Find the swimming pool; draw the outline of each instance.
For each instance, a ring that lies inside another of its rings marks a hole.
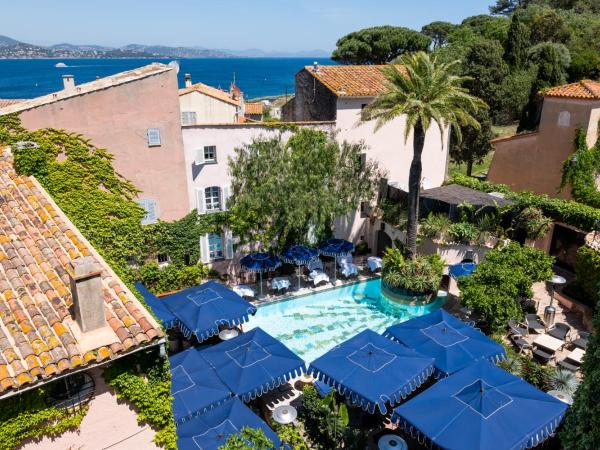
[[[248,329],[259,327],[284,343],[307,362],[311,362],[335,346],[367,328],[380,332],[393,325],[438,309],[445,301],[445,297],[439,297],[429,304],[418,306],[399,305],[381,296],[381,283],[380,278],[345,286],[262,306],[244,327]]]

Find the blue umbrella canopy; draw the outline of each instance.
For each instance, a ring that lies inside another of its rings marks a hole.
[[[190,348],[169,358],[172,378],[171,387],[171,394],[173,398],[173,411],[176,422],[182,422],[191,418],[196,415],[204,413],[228,400],[233,394],[218,377],[214,371],[200,355],[195,348]]]
[[[281,261],[279,257],[265,252],[254,252],[256,253],[251,253],[245,256],[239,261],[242,268],[250,272],[255,272],[260,273],[273,271],[282,265]]]
[[[320,243],[318,247],[319,253],[324,255],[333,257],[338,256],[342,256],[354,251],[354,245],[350,242],[343,239],[331,238]]]
[[[521,379],[486,361],[479,362],[444,379],[395,409],[391,419],[395,422],[399,422],[402,428],[416,437],[425,438],[435,445],[445,449],[476,449],[487,450],[520,449],[534,447],[552,435],[562,420],[567,408],[566,404],[543,392]]]
[[[449,375],[468,366],[481,359],[488,359],[495,362],[506,358],[505,350],[501,345],[490,339],[479,330],[440,309],[432,313],[411,319],[405,322],[392,326],[385,331],[384,335],[418,351],[423,355],[435,358],[436,377]]]
[[[140,282],[136,282],[135,287],[141,294],[147,306],[148,305],[158,320],[162,322],[163,326],[167,329],[173,328],[177,326],[177,319],[162,300],[153,294]]]
[[[386,338],[371,330],[367,329],[346,341],[336,346],[324,355],[314,361],[309,367],[308,372],[333,387],[350,402],[371,413],[378,407],[382,414],[387,414],[387,404],[393,406],[399,403],[421,385],[433,372],[433,358],[425,357],[414,350]]]
[[[232,339],[202,350],[200,354],[210,365],[229,389],[245,401],[255,398],[285,383],[295,376],[301,375],[305,369],[304,361],[296,355],[282,343],[268,334],[259,327]]]
[[[245,427],[262,430],[268,439],[272,441],[275,449],[279,449],[281,444],[279,438],[268,426],[264,421],[257,416],[236,397],[221,405],[178,426],[177,431],[177,449],[182,450],[217,450],[226,444],[228,438],[232,435],[238,434]]]
[[[164,303],[177,319],[182,333],[188,338],[194,334],[200,342],[219,333],[219,325],[233,326],[241,324],[248,320],[249,315],[256,314],[257,308],[230,289],[219,283],[211,280],[198,286],[193,287],[163,298]]]
[[[468,276],[472,274],[475,270],[477,266],[477,264],[470,262],[466,262],[464,263],[460,263],[449,266],[449,274],[454,278],[458,278],[464,276]]]
[[[302,245],[293,245],[285,249],[281,256],[284,262],[292,264],[301,265],[305,265],[310,263],[318,258],[319,254],[318,250],[313,247]]]

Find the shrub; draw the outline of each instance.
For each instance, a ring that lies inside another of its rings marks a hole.
[[[505,329],[508,319],[522,319],[523,312],[520,306],[515,302],[518,297],[527,298],[532,296],[532,283],[549,279],[552,274],[553,259],[540,250],[530,247],[525,247],[514,242],[501,249],[495,249],[488,252],[485,259],[471,276],[460,278],[458,282],[463,303],[467,306],[472,308],[485,318],[491,331],[497,331]]]
[[[155,261],[141,266],[136,275],[139,280],[151,291],[156,294],[182,289],[200,284],[204,280],[209,276],[210,270],[207,266],[200,264],[189,266],[185,266],[170,264],[161,268]]]
[[[449,234],[454,242],[463,243],[468,243],[476,240],[479,234],[479,231],[476,226],[470,223],[466,222],[459,222],[451,225],[449,229]]]
[[[439,288],[443,272],[444,265],[439,255],[417,255],[414,260],[404,258],[401,251],[398,247],[392,247],[387,249],[383,258],[382,277],[383,281],[389,286],[397,288],[402,288],[410,291],[422,293],[429,293],[436,292]]]
[[[426,237],[433,239],[445,239],[452,224],[449,218],[446,214],[435,214],[430,212],[426,218],[422,220],[420,226],[419,231]]]
[[[580,298],[592,307],[600,300],[600,295],[598,291],[600,284],[600,253],[588,246],[581,246],[578,251],[575,267],[576,279],[575,281],[577,289],[581,292]]]
[[[544,237],[548,233],[553,222],[550,218],[545,216],[540,208],[536,207],[527,207],[520,212],[515,219],[515,229],[519,229],[524,231],[527,238],[532,240],[536,240]]]

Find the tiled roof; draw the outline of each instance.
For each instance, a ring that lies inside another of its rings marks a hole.
[[[44,105],[100,90],[127,83],[172,70],[172,67],[159,63],[153,63],[148,65],[89,82],[76,85],[74,89],[68,91],[64,90],[27,100],[4,107],[0,107],[0,115],[8,114],[23,111]]]
[[[12,157],[7,149],[0,149],[0,394],[80,367],[114,358],[133,348],[147,344],[163,335],[157,323],[55,204],[34,178],[17,175],[12,166]],[[69,271],[71,261],[81,256],[91,256],[100,265],[105,307],[105,317],[109,326],[102,329],[108,334],[108,343],[101,345],[95,340],[86,343],[86,351],[82,350],[82,342],[76,337],[74,321],[69,310],[72,305]]]
[[[0,99],[0,109],[4,108],[8,106],[14,105],[18,103],[25,101],[21,99]]]
[[[196,83],[189,87],[185,88],[179,90],[179,96],[185,95],[192,92],[198,92],[209,96],[222,101],[236,106],[240,106],[240,101],[233,98],[229,92],[201,83]]]
[[[263,113],[263,103],[261,102],[253,102],[251,103],[245,103],[245,108],[244,110],[246,115],[262,115]]]
[[[547,90],[544,95],[548,97],[559,97],[583,99],[589,99],[600,100],[600,82],[589,80],[581,80],[581,81],[574,83],[553,87]]]
[[[307,71],[339,97],[374,97],[384,92],[386,88],[386,78],[381,69],[386,66],[380,65],[346,65],[328,66],[320,65],[316,72],[313,66],[306,66],[305,69]],[[403,66],[395,66],[401,71]]]

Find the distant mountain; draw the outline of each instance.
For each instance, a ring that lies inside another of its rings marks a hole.
[[[96,45],[79,45],[67,43],[56,44],[51,46],[40,46],[22,42],[0,34],[0,59],[49,58],[169,58],[177,59],[192,58],[220,58],[243,57],[253,58],[280,57],[301,57],[328,58],[331,54],[323,50],[317,50],[294,52],[264,51],[260,49],[233,50],[219,49],[210,49],[199,46],[189,47],[180,46],[176,47],[157,45],[131,44],[118,48]]]

